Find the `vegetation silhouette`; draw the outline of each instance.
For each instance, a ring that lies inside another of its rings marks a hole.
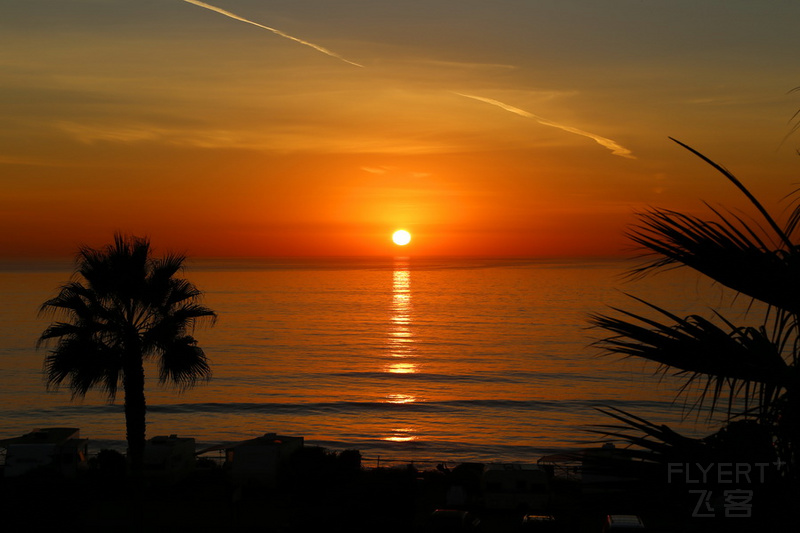
[[[735,292],[751,299],[750,318],[754,313],[754,302],[765,304],[756,326],[738,326],[715,310],[716,321],[696,314],[684,318],[634,296],[630,296],[647,310],[641,313],[612,307],[616,314],[591,314],[590,323],[612,334],[596,342],[604,353],[644,359],[658,364],[661,372],[685,378],[679,393],[697,396],[689,405],[690,411],[723,414],[725,423],[721,431],[705,439],[688,439],[669,429],[615,408],[600,409],[620,423],[595,432],[617,437],[656,453],[664,462],[702,457],[718,461],[731,450],[761,458],[776,454],[784,481],[797,482],[800,441],[800,367],[800,245],[792,239],[800,222],[800,204],[796,203],[785,224],[781,226],[733,174],[691,147],[672,139],[719,171],[743,193],[762,217],[762,222],[707,205],[714,217],[709,220],[669,210],[653,209],[639,214],[639,223],[629,231],[629,237],[645,251],[646,262],[629,273],[635,277],[678,267],[688,267]],[[744,433],[758,438],[742,439]]]
[[[101,249],[80,247],[73,279],[61,287],[58,295],[42,304],[40,311],[64,319],[53,323],[41,334],[38,344],[57,343],[45,358],[44,367],[48,390],[56,389],[66,380],[74,397],[82,397],[92,388],[102,388],[113,403],[121,381],[124,394],[124,407],[129,460],[132,471],[139,472],[142,466],[146,429],[145,374],[143,361],[152,358],[157,359],[160,383],[174,385],[181,391],[210,378],[211,370],[206,356],[191,334],[199,321],[215,321],[216,313],[200,304],[201,291],[190,282],[177,276],[182,270],[186,256],[169,253],[162,258],[152,258],[149,239],[119,234],[114,235],[114,242]]]

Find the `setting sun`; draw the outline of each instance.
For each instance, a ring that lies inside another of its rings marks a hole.
[[[398,230],[392,234],[392,239],[395,244],[402,246],[406,245],[411,241],[411,236],[409,232],[405,230]]]

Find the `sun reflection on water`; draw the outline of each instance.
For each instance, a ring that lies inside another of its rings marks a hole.
[[[411,282],[411,274],[407,258],[396,258],[392,278],[392,297],[389,313],[389,318],[385,346],[389,357],[383,367],[384,372],[392,374],[413,374],[419,372],[419,366],[414,360],[416,354],[415,341],[413,333],[413,312]],[[408,426],[394,429],[387,435],[381,438],[385,441],[399,443],[414,442],[417,438],[416,432],[413,427]],[[411,391],[405,390],[399,393],[396,389],[384,395],[384,402],[390,404],[411,404],[418,401],[418,397]]]
[[[386,343],[390,355],[394,357],[410,357],[414,355],[412,325],[411,273],[407,259],[398,257],[395,261],[392,280],[392,300],[390,310],[390,320]],[[416,371],[416,366],[412,367],[405,367],[406,372],[411,371]]]
[[[392,362],[385,365],[384,370],[386,372],[396,374],[412,374],[418,372],[418,365],[411,363],[404,363]]]
[[[391,430],[393,434],[383,437],[382,440],[392,442],[398,442],[398,443],[415,441],[418,438],[413,434],[415,429],[406,427],[407,428],[394,428]]]
[[[389,403],[398,404],[403,404],[412,403],[416,402],[417,398],[413,395],[401,394],[388,394],[385,400]]]

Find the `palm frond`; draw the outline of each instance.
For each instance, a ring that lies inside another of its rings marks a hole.
[[[670,137],[670,139],[691,152],[697,156],[717,170],[737,187],[750,201],[762,215],[777,236],[787,248],[792,249],[794,246],[786,234],[778,225],[769,213],[750,191],[746,188],[742,182],[726,169],[698,151],[682,142]]]
[[[756,231],[751,228],[739,230],[740,221],[731,221],[719,212],[720,221],[707,221],[688,215],[666,210],[652,210],[639,215],[640,223],[629,230],[628,235],[632,241],[656,255],[659,259],[633,270],[633,274],[639,276],[650,270],[661,269],[668,265],[678,265],[687,266],[736,291],[771,305],[794,312],[800,312],[800,261],[795,250],[786,251],[782,250],[774,251],[759,238]]]
[[[717,463],[726,461],[737,462],[757,462],[772,463],[776,458],[775,451],[772,441],[774,434],[769,425],[757,420],[737,420],[726,425],[716,432],[702,438],[689,437],[682,435],[665,425],[658,425],[618,408],[604,406],[596,409],[605,415],[618,421],[618,424],[597,424],[594,429],[588,428],[587,432],[623,442],[632,447],[626,450],[628,456],[652,462],[664,463],[685,462]]]
[[[159,360],[159,380],[162,384],[169,383],[175,385],[180,391],[193,387],[197,382],[210,380],[211,372],[205,352],[197,344],[196,340],[190,336],[184,336],[173,340],[163,347],[162,355]]]
[[[150,264],[142,297],[144,303],[157,307],[170,306],[175,293],[182,292],[186,293],[186,298],[196,298],[201,294],[191,283],[185,280],[174,276],[182,270],[185,256],[172,254],[160,259],[153,259]]]
[[[87,333],[88,331],[86,327],[72,323],[64,322],[56,322],[48,326],[40,336],[37,342],[37,346],[40,346],[53,339],[70,338],[76,338]]]
[[[189,333],[193,333],[198,323],[206,322],[213,326],[216,322],[217,316],[213,310],[198,304],[187,304],[166,313],[154,316],[151,323],[141,331],[141,339],[146,351],[160,350],[171,342],[174,338],[181,337]]]
[[[795,197],[791,202],[790,207],[793,203],[794,206],[787,221],[785,232],[791,237],[796,230],[798,225],[800,222],[800,188],[794,190],[784,197],[784,200],[791,197]],[[798,126],[800,126],[800,122],[798,122]]]
[[[789,120],[789,124],[795,122],[791,126],[788,132],[785,136],[781,142],[782,145],[789,137],[795,133],[800,130],[800,110],[797,110],[792,116]],[[796,87],[787,92],[790,93],[800,91],[800,87]]]
[[[164,292],[166,297],[164,303],[165,306],[174,306],[188,300],[191,301],[197,300],[203,293],[193,284],[187,280],[183,279],[177,279],[173,278],[170,282],[168,287]]]
[[[105,391],[109,399],[113,401],[117,391],[121,369],[121,360],[113,351],[99,343],[84,337],[71,337],[64,340],[46,356],[44,366],[46,381],[49,390],[57,390],[63,382],[68,381],[73,397],[83,397],[89,390],[98,387]]]
[[[144,289],[144,285],[150,266],[150,239],[124,235],[117,232],[113,243],[101,249],[82,247],[79,252],[78,262],[78,272],[87,282],[89,287],[102,299],[109,299],[119,305],[123,305],[137,299]]]
[[[600,412],[621,422],[620,425],[603,424],[594,426],[605,429],[587,430],[589,432],[621,438],[632,444],[636,444],[644,448],[661,453],[671,449],[695,450],[700,444],[700,440],[681,435],[665,425],[658,425],[618,408],[608,406],[595,408]],[[631,435],[627,432],[633,429],[640,432],[642,436]]]
[[[782,390],[793,385],[787,379],[787,365],[776,345],[761,330],[754,328],[738,328],[722,318],[727,330],[698,315],[681,318],[655,305],[631,296],[669,321],[664,321],[617,308],[611,308],[627,318],[598,314],[590,315],[590,324],[614,334],[593,343],[605,353],[640,358],[657,363],[662,373],[673,371],[675,375],[684,376],[685,382],[681,390],[685,392],[694,384],[704,381],[699,394],[699,401],[693,408],[701,408],[708,398],[712,413],[717,409],[719,399],[727,393],[729,400],[727,411],[730,416],[734,398],[739,397],[747,406],[754,400],[754,396],[768,404],[776,399]]]
[[[738,292],[777,307],[800,314],[800,249],[788,238],[800,220],[800,210],[796,210],[784,231],[758,200],[731,172],[696,150],[675,139],[671,139],[719,171],[741,191],[764,218],[768,231],[755,222],[750,222],[730,213],[726,214],[708,206],[717,219],[712,221],[668,210],[651,210],[639,214],[640,223],[628,230],[629,239],[657,257],[653,261],[634,269],[631,274],[637,276],[668,267],[687,266]]]
[[[89,290],[81,284],[77,282],[71,282],[61,287],[57,296],[47,300],[40,306],[39,312],[41,315],[46,314],[50,314],[63,313],[79,319],[84,319],[94,315],[98,307],[98,303],[93,292]]]
[[[755,240],[753,231],[737,232],[730,228],[731,222],[725,219],[722,224],[703,220],[679,213],[655,210],[640,215],[641,224],[628,232],[630,239],[658,256],[658,260],[637,269],[636,274],[668,265],[684,265],[737,292],[776,307],[794,312],[800,312],[800,262],[795,251],[772,251],[763,242]]]
[[[184,269],[184,264],[186,260],[186,256],[183,254],[170,253],[161,258],[153,260],[153,278],[157,277],[166,281],[176,279],[173,277]]]

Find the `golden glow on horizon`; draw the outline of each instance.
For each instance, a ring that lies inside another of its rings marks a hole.
[[[408,231],[404,230],[398,230],[393,233],[392,238],[394,243],[400,246],[404,246],[410,243],[411,239],[411,235]]]
[[[635,221],[633,213],[654,206],[681,211],[700,209],[705,199],[736,209],[746,201],[711,168],[666,138],[676,136],[730,169],[771,209],[792,189],[798,134],[781,143],[799,103],[786,67],[793,59],[799,3],[783,2],[776,9],[720,8],[725,21],[755,31],[744,48],[729,24],[701,25],[690,6],[615,3],[601,10],[588,0],[582,2],[593,16],[575,17],[566,3],[521,2],[519,17],[501,18],[494,2],[474,2],[459,12],[465,24],[450,24],[448,10],[396,10],[396,2],[376,1],[366,13],[358,3],[337,4],[336,24],[317,16],[306,2],[283,2],[277,10],[232,1],[128,2],[109,0],[101,11],[92,2],[52,3],[52,26],[41,23],[35,2],[18,2],[19,9],[7,10],[3,38],[17,44],[0,89],[21,100],[0,117],[0,173],[5,189],[0,201],[0,255],[7,257],[72,257],[78,245],[103,246],[116,231],[149,236],[156,248],[184,252],[194,258],[390,256],[400,247],[412,248],[416,256],[580,257],[632,254],[624,229]],[[388,239],[396,223],[413,229],[413,243]],[[138,23],[119,26],[121,12]],[[479,44],[471,36],[477,26],[485,33]]]

